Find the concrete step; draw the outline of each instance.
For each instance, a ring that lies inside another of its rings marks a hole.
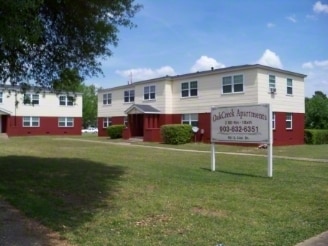
[[[8,139],[8,135],[5,133],[0,133],[0,139]]]

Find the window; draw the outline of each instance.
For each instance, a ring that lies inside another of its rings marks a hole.
[[[73,127],[74,125],[74,118],[72,117],[59,117],[58,120],[58,126],[61,127]]]
[[[224,94],[226,93],[230,93],[243,92],[243,75],[235,75],[233,76],[229,76],[223,77],[222,82],[222,90]]]
[[[190,81],[192,82],[187,82],[181,83],[181,97],[190,97],[197,96],[198,94],[198,86],[197,81]]]
[[[182,117],[182,124],[188,124],[192,126],[198,126],[198,114],[183,114]]]
[[[293,93],[293,80],[289,78],[287,78],[287,95],[292,95]]]
[[[111,117],[106,117],[108,118],[103,118],[103,128],[106,128],[112,125],[112,121]]]
[[[59,98],[59,105],[64,106],[73,106],[74,102],[74,97],[72,96],[60,95]]]
[[[151,86],[145,86],[144,89],[144,100],[155,100],[155,86],[153,85]]]
[[[286,113],[286,129],[292,129],[292,113]]]
[[[127,90],[125,91],[124,92],[124,102],[134,102],[134,94],[135,96],[134,90]]]
[[[275,116],[276,118],[275,112],[272,112],[272,130],[275,130],[275,124],[276,126],[275,121]]]
[[[103,94],[103,104],[106,105],[111,105],[112,101],[112,94],[110,93],[106,94]]]
[[[0,103],[3,103],[3,93],[4,92],[0,91]]]
[[[269,89],[272,88],[276,88],[276,87],[275,83],[276,79],[274,75],[269,75]]]
[[[24,104],[39,105],[39,94],[24,94],[24,98],[23,100]]]
[[[23,119],[23,127],[39,127],[40,125],[40,118],[38,117],[24,116]]]
[[[128,126],[128,117],[126,115],[124,118],[124,123],[123,123],[127,128]]]

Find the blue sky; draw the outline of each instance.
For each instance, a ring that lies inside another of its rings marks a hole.
[[[119,43],[117,47],[110,47],[114,55],[105,60],[101,60],[104,75],[86,79],[86,84],[94,84],[98,87],[109,88],[126,84],[130,81],[135,82],[142,80],[170,75],[183,74],[198,71],[208,70],[212,67],[216,68],[258,63],[306,74],[305,91],[305,96],[311,97],[317,89],[328,95],[328,0],[295,0],[205,0],[201,1],[191,0],[135,0],[136,3],[142,4],[143,8],[132,20],[138,27],[132,29],[120,28],[119,37]]]

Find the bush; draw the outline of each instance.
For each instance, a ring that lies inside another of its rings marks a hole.
[[[328,144],[328,130],[309,129],[308,129],[306,129],[305,132],[305,143],[308,144]]]
[[[125,125],[114,125],[107,127],[107,132],[108,136],[112,139],[122,138],[123,132],[124,127],[125,129]]]
[[[161,126],[161,135],[164,143],[167,144],[182,144],[189,143],[191,140],[193,134],[192,131],[192,126],[184,124],[171,124],[169,125],[165,125]]]

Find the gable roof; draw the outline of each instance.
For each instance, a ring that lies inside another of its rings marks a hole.
[[[0,115],[10,115],[13,113],[5,109],[1,108],[0,109]]]
[[[141,104],[134,104],[129,107],[129,108],[124,111],[124,113],[129,114],[159,114],[160,112],[159,110],[149,105]]]

